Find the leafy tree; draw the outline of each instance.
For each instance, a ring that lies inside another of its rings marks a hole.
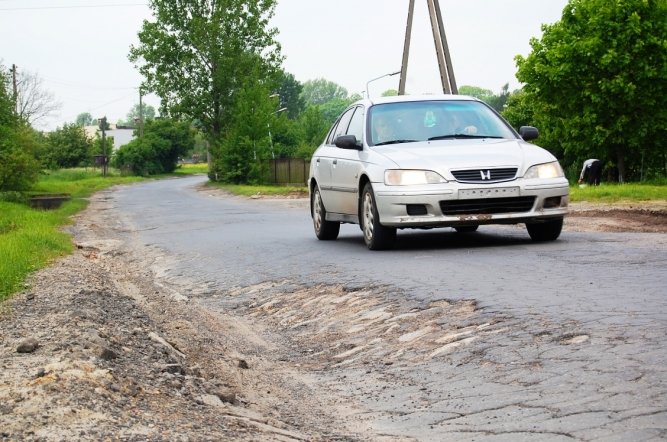
[[[534,111],[534,107],[530,101],[527,94],[522,90],[518,90],[509,95],[505,108],[502,113],[502,116],[516,129],[520,128],[521,126],[536,125]],[[542,140],[544,137],[542,134],[541,136]]]
[[[151,0],[149,4],[155,18],[154,22],[145,21],[138,35],[140,44],[131,48],[129,57],[145,78],[143,85],[144,90],[156,93],[161,99],[161,115],[195,122],[210,139],[212,152],[217,150],[223,133],[233,119],[232,110],[240,96],[240,90],[250,72],[260,72],[262,82],[275,81],[275,75],[282,60],[279,46],[274,40],[277,30],[269,28],[269,22],[274,12],[276,0],[261,0],[250,2],[242,0],[187,0],[176,2],[172,0]],[[262,99],[268,103],[268,95]]]
[[[303,142],[307,145],[312,146],[311,154],[318,145],[322,143],[332,123],[327,120],[317,106],[309,106],[299,119],[299,124],[303,129]]]
[[[10,88],[9,77],[4,67],[0,64],[0,191],[15,191],[28,189],[39,177],[40,165],[33,154],[38,147],[38,142],[35,133],[15,111],[15,105]]]
[[[155,119],[156,111],[154,107],[150,105],[144,104],[141,105],[142,111],[139,104],[135,104],[128,113],[126,117],[126,121],[128,125],[133,127],[137,125],[141,114],[143,114],[143,120],[144,122]]]
[[[238,93],[238,99],[230,115],[229,125],[209,173],[213,179],[234,183],[258,183],[263,181],[265,161],[275,155],[271,150],[271,140],[269,136],[270,124],[275,117],[274,105],[265,98],[270,95],[269,87],[255,80],[252,76],[248,76],[243,88]]]
[[[88,126],[93,125],[93,118],[91,114],[87,112],[83,112],[85,113],[81,113],[77,116],[75,121],[77,125],[82,126]]]
[[[289,119],[284,113],[279,116],[273,118],[270,127],[272,151],[272,158],[286,158],[295,156],[300,142],[303,137],[303,131],[299,125],[298,121]]]
[[[287,115],[291,119],[297,118],[305,108],[305,101],[301,95],[303,87],[300,82],[297,81],[292,74],[282,71],[281,72],[279,82],[279,86],[276,93],[279,95],[279,108],[286,108]]]
[[[525,84],[526,100],[532,104],[535,117],[548,124],[551,142],[558,143],[566,154],[580,161],[589,157],[609,159],[617,169],[619,181],[639,176],[643,159],[649,168],[666,173],[667,111],[667,4],[663,0],[570,0],[559,22],[544,26],[542,39],[531,39],[532,52],[526,57],[517,56],[518,79]]]
[[[152,175],[173,172],[177,167],[179,158],[187,155],[193,148],[195,143],[194,132],[189,123],[175,121],[168,119],[160,119],[158,120],[150,120],[145,123],[143,137],[134,139],[129,143],[119,148],[112,160],[112,165],[120,169],[129,170],[136,175]]]
[[[463,85],[459,87],[459,94],[471,96],[479,99],[486,102],[488,100],[493,96],[493,92],[491,90],[482,88],[477,86]]]
[[[508,83],[503,86],[501,93],[497,95],[490,90],[475,86],[464,85],[459,88],[459,93],[462,95],[468,95],[479,99],[487,103],[497,111],[502,112],[509,96],[509,85]]]
[[[88,164],[91,160],[92,144],[92,140],[88,138],[82,126],[73,123],[71,124],[65,124],[62,128],[58,128],[46,136],[46,144],[40,155],[40,159],[43,165],[51,169],[78,167]]]
[[[307,81],[303,84],[302,97],[308,105],[321,105],[336,100],[344,100],[348,98],[348,91],[341,86],[333,82],[327,80],[323,78]]]
[[[389,90],[385,90],[382,94],[383,97],[396,96],[398,96],[398,90],[394,89],[387,89]]]
[[[334,123],[336,119],[352,102],[357,101],[352,98],[337,98],[328,101],[320,105],[319,108],[328,126],[330,126]]]

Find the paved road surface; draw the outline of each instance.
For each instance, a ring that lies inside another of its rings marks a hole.
[[[164,279],[176,284],[192,279],[197,285],[183,285],[183,295],[197,298],[214,308],[234,309],[264,321],[292,345],[284,358],[310,368],[322,387],[351,400],[350,413],[382,434],[426,440],[667,440],[667,234],[563,233],[558,242],[533,244],[522,226],[482,226],[476,234],[461,235],[450,229],[400,232],[396,250],[372,253],[366,249],[358,226],[343,225],[338,241],[318,241],[314,235],[306,203],[301,200],[253,200],[216,195],[195,188],[206,180],[202,176],[123,186],[110,195],[121,218],[130,225],[138,242],[168,258]]]

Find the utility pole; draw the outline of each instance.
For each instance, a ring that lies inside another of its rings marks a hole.
[[[439,0],[428,0],[429,6],[429,12],[431,20],[434,40],[441,76],[442,83],[444,92],[450,94],[459,94],[454,76],[451,58],[446,38]]]
[[[143,136],[144,117],[142,97],[142,90],[140,86],[139,88],[139,137],[142,138]]]
[[[18,98],[17,77],[17,66],[14,64],[12,64],[13,94],[13,98],[15,106],[16,114],[21,113],[19,112],[18,103]]]
[[[447,94],[458,94],[458,90],[454,76],[453,67],[444,29],[439,0],[426,0],[429,12],[433,36],[440,73],[443,92]],[[399,95],[404,95],[407,72],[408,59],[414,9],[414,0],[410,0],[408,14],[401,72],[401,78],[399,84]]]
[[[102,134],[102,138],[103,160],[103,176],[106,177],[107,173],[108,162],[106,144],[105,134],[107,123],[107,117],[99,118],[100,127]]]
[[[413,19],[414,9],[414,4],[415,0],[409,0],[408,19],[407,17],[406,31],[404,43],[404,48],[402,60],[402,65],[400,78],[399,83],[399,88],[398,95],[405,95],[405,90],[407,74],[408,61]]]

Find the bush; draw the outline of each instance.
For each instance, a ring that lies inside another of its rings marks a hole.
[[[173,172],[176,168],[180,157],[184,156],[193,149],[195,142],[194,133],[189,124],[170,120],[155,120],[145,123],[143,138],[136,138],[129,143],[123,146],[117,151],[112,160],[112,166],[122,170],[128,170],[137,175],[153,175]]]
[[[36,143],[32,130],[24,126],[14,127],[0,126],[0,191],[17,191],[29,189],[38,179],[40,170],[40,164],[33,155]]]

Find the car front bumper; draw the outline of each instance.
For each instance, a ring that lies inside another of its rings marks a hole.
[[[483,186],[454,183],[411,187],[403,186],[387,186],[382,183],[373,183],[377,208],[382,225],[400,228],[437,227],[491,224],[510,224],[538,222],[564,217],[567,213],[569,201],[569,185],[566,179],[553,179],[546,182],[520,180]]]

